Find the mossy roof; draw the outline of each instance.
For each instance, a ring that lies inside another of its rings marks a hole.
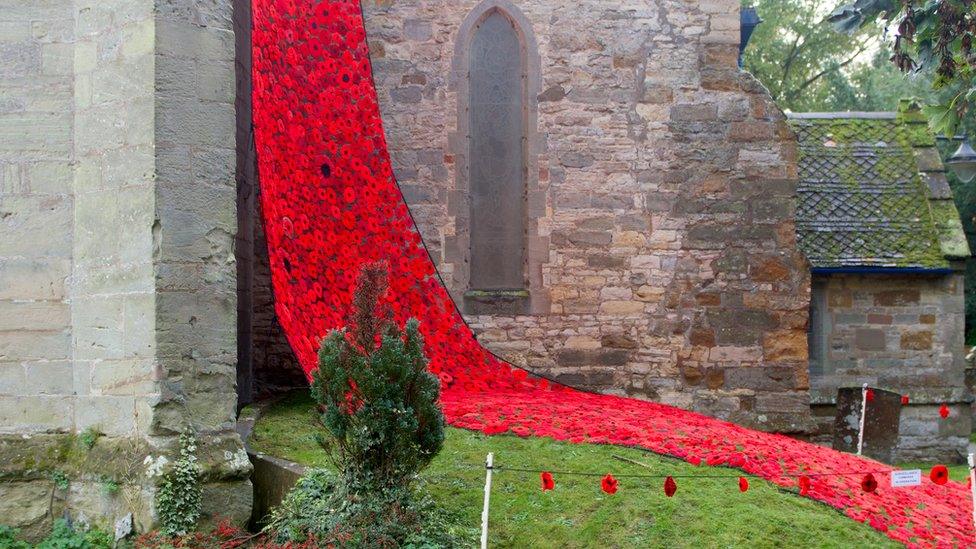
[[[827,269],[862,268],[904,268],[939,270],[949,268],[949,260],[968,257],[969,253],[961,223],[945,178],[944,168],[935,148],[935,140],[924,121],[915,111],[902,110],[898,113],[811,113],[790,115],[790,124],[799,138],[799,176],[796,224],[799,246],[814,268]]]

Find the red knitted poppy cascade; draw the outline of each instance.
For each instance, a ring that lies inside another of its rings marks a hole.
[[[640,447],[696,463],[734,467],[785,487],[795,487],[800,475],[809,475],[807,494],[903,542],[926,546],[945,545],[971,546],[976,542],[970,522],[971,505],[965,486],[952,482],[939,486],[927,480],[920,487],[891,489],[885,465],[778,435],[759,432],[669,406],[624,398],[586,393],[536,378],[493,357],[477,342],[440,281],[395,181],[383,130],[359,2],[354,0],[253,0],[253,86],[255,136],[261,187],[261,202],[268,243],[277,316],[306,373],[316,367],[317,342],[331,330],[349,324],[353,289],[362,265],[383,260],[389,265],[389,290],[383,299],[398,322],[419,318],[431,369],[442,380],[442,405],[450,425],[484,432],[546,437],[573,442],[608,443]],[[877,489],[867,493],[859,486],[864,472],[874,471]]]

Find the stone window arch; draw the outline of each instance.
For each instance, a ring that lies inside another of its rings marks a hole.
[[[465,312],[479,314],[517,314],[546,312],[548,301],[542,288],[541,263],[548,255],[548,241],[538,238],[538,220],[545,212],[545,197],[538,185],[537,101],[539,77],[539,60],[530,23],[518,9],[506,0],[485,0],[470,13],[459,31],[456,45],[454,74],[458,98],[458,138],[455,151],[458,163],[455,199],[451,209],[456,213],[456,256],[464,261],[455,269],[454,286],[465,291]]]

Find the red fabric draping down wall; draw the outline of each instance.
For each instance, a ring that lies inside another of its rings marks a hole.
[[[549,437],[560,440],[637,446],[692,462],[734,467],[785,487],[795,487],[799,476],[836,472],[891,470],[882,464],[782,436],[759,432],[669,406],[618,397],[586,393],[540,380],[493,357],[475,339],[439,280],[393,176],[374,86],[360,6],[358,0],[253,0],[253,83],[254,119],[263,210],[270,254],[277,315],[306,373],[316,367],[317,341],[332,329],[345,326],[356,276],[364,263],[386,260],[391,268],[388,300],[398,321],[413,317],[420,319],[432,371],[442,379],[442,405],[450,425],[489,433]],[[954,482],[939,487],[926,479],[921,487],[888,489],[888,474],[877,475],[880,487],[873,495],[860,490],[860,476],[813,476],[807,494],[903,542],[923,546],[975,545],[967,487]]]

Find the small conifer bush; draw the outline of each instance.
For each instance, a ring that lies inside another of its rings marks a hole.
[[[437,401],[440,387],[439,380],[429,372],[417,320],[411,318],[402,329],[393,322],[388,308],[381,303],[386,290],[386,269],[381,265],[369,265],[362,270],[354,298],[354,312],[350,329],[333,331],[322,342],[319,354],[319,366],[314,375],[311,393],[322,409],[322,420],[328,435],[324,442],[351,491],[367,490],[372,491],[406,486],[419,471],[426,467],[442,447],[444,439],[444,418]]]
[[[444,418],[438,404],[440,381],[428,371],[418,321],[411,318],[402,328],[395,323],[385,300],[387,273],[384,264],[365,266],[358,280],[350,327],[330,332],[321,343],[317,370],[313,373],[312,390],[324,429],[320,442],[332,458],[336,472],[310,471],[272,514],[267,530],[281,540],[303,541],[313,539],[322,546],[357,547],[455,547],[464,545],[428,496],[410,485],[441,449],[444,441]]]

